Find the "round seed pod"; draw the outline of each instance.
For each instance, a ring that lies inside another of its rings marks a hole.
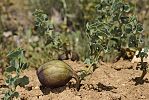
[[[79,61],[79,56],[76,52],[72,51],[70,54],[71,56],[71,60],[74,61]]]
[[[70,50],[67,50],[65,53],[58,55],[58,60],[66,60],[71,59],[71,61],[79,61],[80,58],[79,57],[78,53],[75,52]]]
[[[62,61],[58,60],[53,60],[49,62],[44,64],[45,65],[40,66],[37,70],[37,75],[39,80],[42,85],[48,87],[53,88],[60,87],[66,85],[73,77],[76,81],[76,87],[78,91],[80,87],[80,81],[78,76],[74,70],[66,63]]]

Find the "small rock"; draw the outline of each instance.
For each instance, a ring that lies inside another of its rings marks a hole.
[[[34,87],[34,89],[39,89],[39,86],[35,86],[37,87]]]
[[[147,98],[143,95],[141,95],[140,99],[144,99]]]
[[[111,95],[112,99],[113,100],[121,100],[121,95],[119,94],[113,94]]]

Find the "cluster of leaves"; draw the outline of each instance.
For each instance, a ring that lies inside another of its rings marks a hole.
[[[9,88],[7,92],[6,90],[5,96],[4,94],[3,100],[10,100],[14,98],[15,96],[16,98],[20,95],[19,94],[16,90],[17,85],[18,86],[23,87],[29,83],[29,78],[26,76],[21,77],[20,74],[21,74],[23,70],[27,69],[28,67],[27,63],[24,62],[25,59],[24,58],[23,50],[19,48],[20,49],[18,49],[14,51],[12,51],[7,55],[10,60],[10,65],[6,68],[4,73],[6,77],[5,81]]]
[[[38,33],[42,36],[48,32],[53,29],[53,27],[49,20],[48,21],[48,16],[45,14],[44,14],[42,10],[37,10],[37,8],[33,14],[34,17],[35,15],[35,21],[34,22],[35,26],[35,30],[38,32],[40,32]]]
[[[138,48],[138,45],[141,41],[141,33],[143,30],[142,25],[138,22],[137,18],[133,13],[134,8],[132,4],[128,4],[126,3],[122,0],[99,0],[99,4],[96,6],[96,10],[98,14],[98,17],[94,19],[94,21],[88,23],[87,26],[87,34],[90,41],[89,43],[90,47],[90,52],[91,58],[89,58],[95,60],[91,62],[95,62],[99,60],[101,53],[112,55],[115,53],[113,52],[120,52],[122,48]]]
[[[53,44],[53,46],[57,46],[57,48],[58,48],[60,44],[59,35],[58,33],[53,32],[53,26],[48,18],[48,16],[41,10],[35,10],[35,13],[34,11],[33,15],[35,18],[35,22],[34,27],[35,25],[35,31],[37,32],[37,36],[38,35],[42,38],[44,38],[45,44],[45,45],[49,44]]]
[[[71,32],[61,31],[62,32],[56,31],[56,29],[55,28],[49,19],[47,15],[48,14],[46,14],[41,10],[35,10],[35,12],[33,14],[35,18],[35,24],[34,22],[35,30],[36,34],[40,37],[40,41],[39,41],[40,43],[43,39],[43,44],[38,46],[41,47],[43,46],[44,51],[50,51],[50,54],[53,55],[48,57],[52,59],[54,58],[52,57],[58,57],[54,54],[59,54],[66,51],[67,50],[77,50],[81,55],[83,59],[85,55],[87,55],[85,51],[86,51],[87,45],[87,41],[86,43],[87,37],[83,35],[86,35],[84,34],[79,31],[75,32]]]
[[[54,30],[54,29],[53,25],[49,19],[47,14],[45,14],[42,10],[38,10],[36,9],[33,14],[34,18],[34,29],[35,29],[34,33],[35,37],[37,35],[38,38],[39,36],[39,40],[32,43],[30,44],[35,48],[33,49],[40,48],[43,50],[39,51],[41,54],[48,56],[46,55],[49,55],[48,58],[52,58],[54,55],[54,54],[58,52],[61,47],[62,43],[60,40],[60,33],[52,31]]]
[[[138,68],[143,71],[141,76],[139,80],[140,81],[142,81],[147,72],[149,71],[148,66],[149,66],[148,62],[144,62],[144,58],[147,58],[148,56],[148,48],[142,48],[144,49],[140,49],[138,54],[135,56],[138,57],[141,59],[141,62],[138,63],[138,66],[141,66],[136,68],[138,69]]]
[[[62,32],[56,31],[56,30],[51,20],[50,21],[47,14],[46,14],[41,10],[35,10],[35,12],[33,13],[35,20],[34,19],[35,32],[35,36],[36,34],[39,38],[40,36],[39,41],[37,41],[33,43],[30,44],[33,44],[35,48],[33,49],[39,48],[43,49],[39,52],[37,52],[41,54],[39,55],[45,55],[45,57],[44,58],[48,58],[48,60],[51,59],[57,59],[59,53],[60,54],[65,53],[68,49],[69,51],[72,46],[72,48],[76,46],[75,43],[75,41],[78,41],[78,37],[80,36],[80,32],[76,32],[76,35],[75,32],[70,32],[60,31]],[[38,58],[38,59],[43,58],[43,56],[41,57]],[[35,58],[37,59],[37,56]],[[42,63],[44,62],[39,62]],[[46,59],[42,59],[44,60]]]

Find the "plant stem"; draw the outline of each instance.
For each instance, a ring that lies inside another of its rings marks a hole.
[[[81,80],[80,80],[78,75],[77,75],[75,71],[73,71],[73,77],[76,81],[76,87],[78,92],[80,88],[80,86]]]
[[[147,72],[147,70],[143,70],[142,74],[140,78],[140,81],[143,80],[143,79]]]
[[[141,57],[141,69],[143,70],[142,74],[140,78],[140,81],[143,80],[143,79],[147,72],[146,67],[146,63],[143,62],[143,57]]]

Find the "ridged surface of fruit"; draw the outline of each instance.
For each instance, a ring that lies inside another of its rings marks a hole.
[[[46,63],[38,68],[37,73],[38,78],[40,82],[43,86],[54,88],[54,87],[58,87],[66,85],[70,80],[70,79],[75,78],[75,79],[77,83],[77,89],[79,84],[80,84],[79,79],[77,75],[73,69],[66,63],[62,61],[58,60],[53,60],[51,61],[47,63]]]

